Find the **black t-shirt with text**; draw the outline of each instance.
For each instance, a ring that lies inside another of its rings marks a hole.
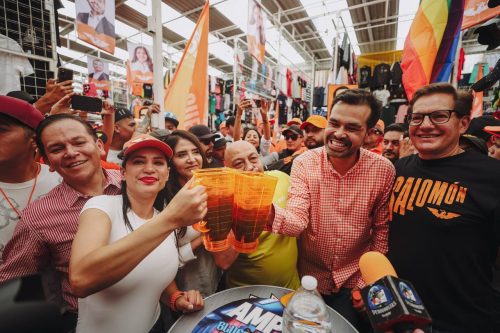
[[[399,160],[396,164],[396,178],[389,206],[390,213],[389,258],[399,276],[412,282],[433,319],[433,326],[437,329],[453,332],[500,332],[500,328],[493,329],[492,308],[495,304],[491,285],[492,277],[492,268],[497,254],[500,240],[500,161],[474,152],[466,152],[453,156],[436,160],[422,160],[416,154]]]

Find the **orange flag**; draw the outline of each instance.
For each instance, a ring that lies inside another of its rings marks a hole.
[[[176,116],[179,122],[179,127],[186,130],[195,125],[200,124],[206,125],[208,121],[208,45],[209,19],[209,1],[207,0],[198,20],[195,28],[187,44],[181,59],[171,82],[166,90],[164,102],[164,108],[166,112],[173,112]]]

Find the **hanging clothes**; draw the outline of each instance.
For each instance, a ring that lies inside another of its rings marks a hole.
[[[371,67],[367,66],[363,66],[360,70],[360,74],[359,85],[360,88],[365,88],[370,86],[371,80]]]
[[[376,89],[385,85],[389,85],[390,83],[390,65],[389,65],[385,63],[382,63],[375,66],[373,76],[370,87],[373,89]]]
[[[402,71],[401,67],[400,62],[395,62],[392,67],[391,72],[391,85],[398,85],[402,84]]]

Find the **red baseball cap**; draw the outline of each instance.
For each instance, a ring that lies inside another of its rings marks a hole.
[[[44,117],[41,112],[28,102],[13,97],[5,96],[0,96],[0,113],[7,115],[15,119],[34,130],[38,127],[39,123],[44,119]]]
[[[134,137],[130,140],[125,143],[123,153],[123,159],[127,158],[131,153],[139,149],[146,148],[152,148],[160,150],[163,153],[169,158],[173,157],[173,152],[171,148],[167,144],[162,141],[157,139],[152,136],[145,134],[141,134]]]
[[[483,130],[488,133],[491,134],[496,137],[500,137],[500,126],[485,126]]]

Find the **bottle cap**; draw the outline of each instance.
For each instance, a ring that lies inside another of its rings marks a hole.
[[[301,282],[303,288],[307,290],[315,290],[317,287],[317,280],[315,277],[307,275],[306,275],[302,277]]]

